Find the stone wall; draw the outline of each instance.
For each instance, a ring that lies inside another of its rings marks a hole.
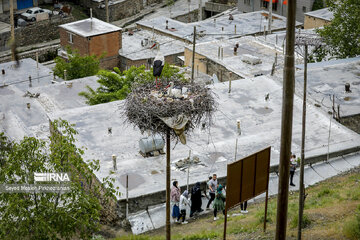
[[[213,2],[206,2],[205,5],[205,11],[213,12],[218,13],[222,12],[234,7],[234,5],[226,4],[217,3]]]
[[[57,56],[57,52],[60,47],[59,43],[55,45],[39,49],[35,49],[31,51],[24,52],[19,54],[18,55],[20,59],[31,58],[35,60],[36,60],[36,52],[38,53],[39,63],[49,61],[53,59]],[[11,61],[11,53],[9,53],[9,54],[0,58],[0,63],[8,62]]]
[[[339,122],[350,129],[360,134],[360,114],[356,114],[358,115],[354,115],[346,117],[341,117],[340,121]]]
[[[58,24],[59,25],[74,21],[73,17],[62,18],[57,16],[50,19],[39,22],[35,22],[25,27],[17,28],[15,30],[15,36],[16,42],[18,47],[36,44],[53,40],[59,38]],[[0,34],[0,51],[5,51],[9,49],[10,32],[4,32]]]
[[[211,76],[215,73],[219,80],[219,81],[224,82],[231,80],[235,80],[243,78],[242,77],[233,72],[230,71],[225,67],[208,58],[207,57],[197,53],[195,53],[195,60],[194,64],[195,68],[195,71],[199,71],[203,73],[207,74]],[[184,57],[185,55],[185,63],[184,61],[185,66],[192,66],[192,50],[185,48]]]
[[[52,40],[60,38],[59,37],[58,25],[68,23],[74,21],[74,19],[72,16],[64,18],[59,16],[55,16],[48,20],[40,21],[42,22],[37,22],[22,28],[17,28],[15,31],[15,35],[17,46],[23,46],[35,44]]]
[[[178,21],[186,23],[190,22],[194,22],[198,21],[199,16],[198,15],[198,9],[197,9],[195,10],[194,10],[189,13],[182,15],[180,15],[174,18],[173,19]],[[205,14],[201,15],[204,16],[204,15]]]
[[[322,27],[331,23],[331,21],[329,21],[322,19],[309,16],[305,15],[304,24],[304,29],[309,29]]]
[[[143,4],[144,4],[143,0],[122,0],[124,1],[119,1],[114,4],[109,5],[109,20],[110,22],[118,20],[125,18],[130,17],[140,12],[144,8]],[[93,16],[101,20],[106,21],[106,12],[104,2],[100,3],[92,1],[86,0],[80,1],[81,5],[88,9],[92,8],[92,10]]]

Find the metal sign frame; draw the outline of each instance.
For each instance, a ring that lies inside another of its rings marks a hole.
[[[242,159],[227,165],[227,188],[225,212],[224,231],[224,240],[226,239],[227,215],[228,210],[237,206],[241,203],[248,200],[253,198],[263,193],[266,193],[265,206],[264,231],[266,231],[266,221],[267,215],[268,195],[269,175],[270,167],[270,161],[271,147],[269,147],[260,151]]]

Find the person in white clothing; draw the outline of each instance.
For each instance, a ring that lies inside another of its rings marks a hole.
[[[185,221],[186,213],[186,209],[189,205],[190,207],[190,200],[188,198],[188,192],[186,189],[180,197],[180,201],[179,206],[180,204],[180,215],[177,220],[179,221],[181,217],[182,219],[182,224],[186,224],[189,222]]]

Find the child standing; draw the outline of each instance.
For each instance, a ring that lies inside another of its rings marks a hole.
[[[178,221],[179,221],[181,217],[182,219],[182,224],[186,224],[189,222],[185,221],[186,214],[186,210],[187,206],[190,206],[190,202],[188,198],[188,192],[186,189],[180,197],[180,216],[178,217]]]
[[[218,211],[222,211],[225,216],[225,197],[222,191],[223,189],[222,185],[219,185],[217,189],[215,198],[213,206],[214,210],[214,220],[215,222],[218,218],[217,217],[217,213]]]

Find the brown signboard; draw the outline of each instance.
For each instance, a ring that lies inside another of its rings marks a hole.
[[[261,194],[267,191],[268,187],[269,176],[270,162],[270,156],[271,146],[265,149],[247,157],[230,164],[228,164],[227,169],[226,208],[229,209],[236,206],[241,203]]]

